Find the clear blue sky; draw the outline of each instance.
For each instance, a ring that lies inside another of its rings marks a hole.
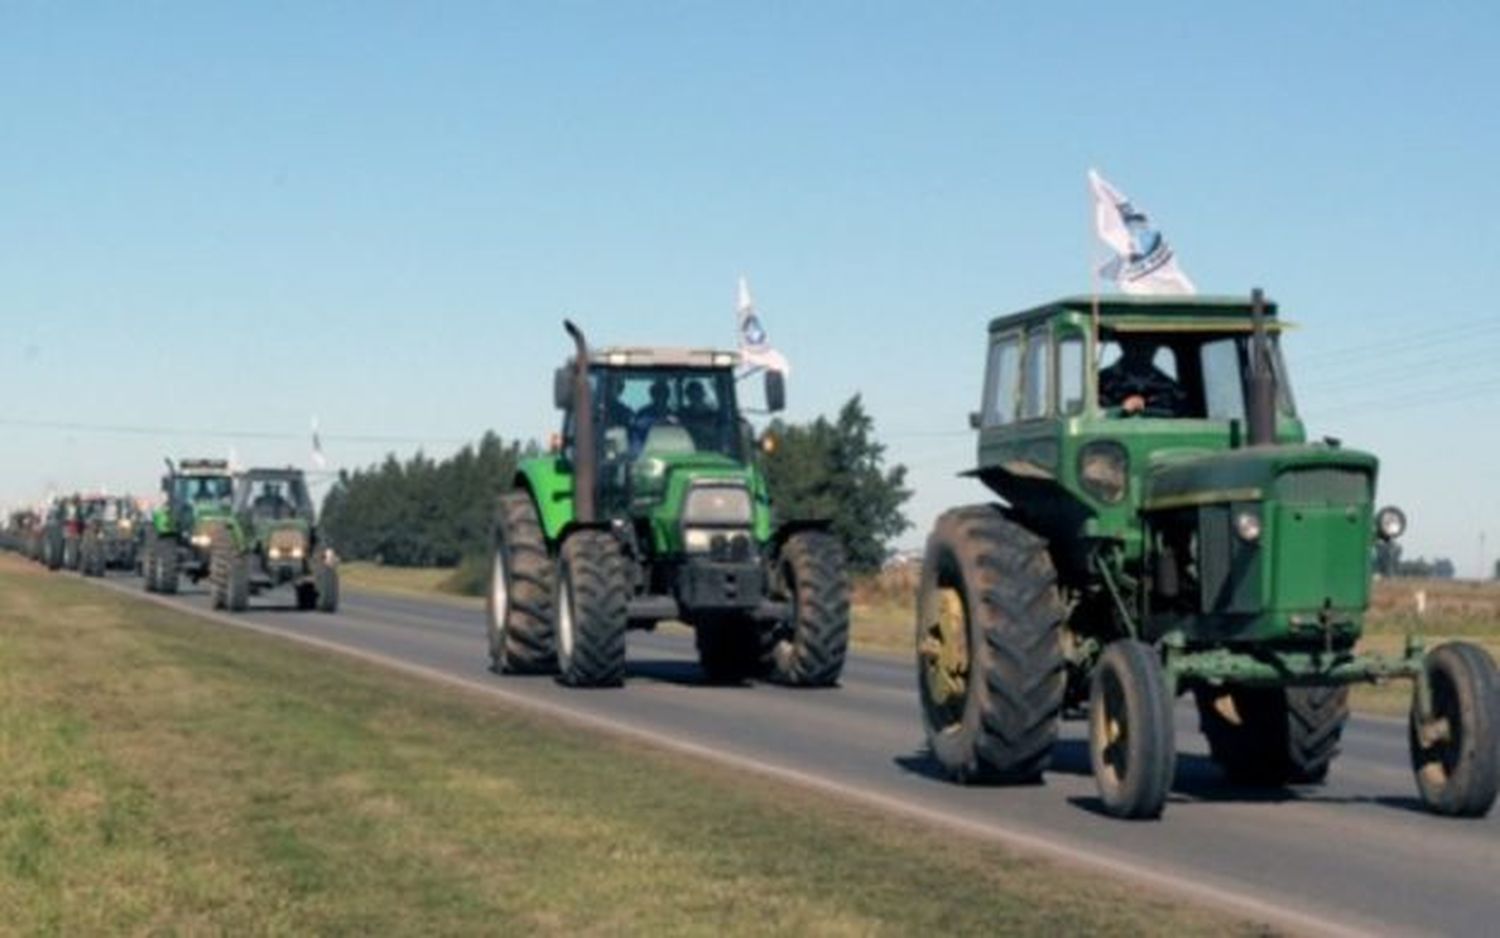
[[[0,7],[0,505],[79,485],[150,490],[164,454],[235,451],[244,462],[306,462],[308,417],[319,414],[334,463],[357,466],[391,447],[339,437],[381,435],[440,454],[487,428],[526,438],[552,429],[549,371],[567,352],[558,318],[574,314],[598,341],[731,344],[734,277],[748,273],[772,338],[792,359],[791,417],[809,418],[862,391],[895,459],[912,467],[914,545],[941,507],[985,496],[955,474],[973,459],[964,417],[978,399],[984,324],[991,315],[1090,287],[1085,169],[1094,165],[1156,216],[1201,290],[1226,293],[1264,284],[1302,328],[1290,341],[1296,388],[1311,427],[1383,457],[1382,498],[1409,508],[1409,553],[1451,555],[1465,574],[1477,569],[1481,528],[1500,549],[1497,288],[1500,282],[1500,7],[1494,4],[773,4],[463,3],[9,4]],[[221,434],[125,434],[19,426],[17,421],[213,429]]]

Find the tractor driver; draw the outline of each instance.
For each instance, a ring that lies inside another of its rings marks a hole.
[[[666,380],[658,378],[650,385],[650,403],[644,406],[635,414],[630,426],[630,445],[632,458],[639,454],[652,427],[661,422],[677,422],[669,406],[670,389]]]
[[[290,513],[290,506],[282,494],[279,483],[267,483],[261,492],[253,502],[252,509],[255,514],[274,519],[279,519]]]
[[[1174,417],[1183,416],[1187,396],[1177,381],[1156,367],[1154,360],[1159,347],[1151,341],[1135,339],[1121,341],[1121,358],[1099,372],[1099,402],[1106,407],[1118,407],[1123,416],[1138,415]]]

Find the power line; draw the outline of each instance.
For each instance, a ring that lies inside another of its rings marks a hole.
[[[220,439],[257,439],[298,441],[311,439],[311,433],[296,433],[255,429],[211,429],[142,425],[113,424],[6,417],[0,417],[0,426],[63,432],[75,432],[149,436],[196,436]],[[472,438],[362,434],[319,433],[320,438],[326,442],[382,444],[460,444],[473,442]]]

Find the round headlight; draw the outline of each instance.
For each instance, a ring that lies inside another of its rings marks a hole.
[[[1380,509],[1376,516],[1376,527],[1378,535],[1385,540],[1393,540],[1400,537],[1406,529],[1406,519],[1404,513],[1393,505]]]
[[[1116,503],[1123,499],[1127,490],[1128,453],[1120,443],[1108,439],[1088,443],[1080,451],[1078,459],[1078,475],[1080,485],[1092,496],[1106,503]]]
[[[1236,533],[1242,540],[1252,543],[1258,541],[1262,532],[1262,523],[1259,515],[1247,510],[1242,510],[1236,514],[1234,521]]]

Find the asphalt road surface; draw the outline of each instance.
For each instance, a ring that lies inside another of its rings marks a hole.
[[[290,610],[290,590],[257,598],[234,623],[343,649],[435,679],[488,692],[561,719],[593,725],[841,795],[849,799],[1061,859],[1077,870],[1070,887],[1085,888],[1091,866],[1300,932],[1500,934],[1500,811],[1483,821],[1450,820],[1424,814],[1416,798],[1402,722],[1356,716],[1345,731],[1343,751],[1325,786],[1269,791],[1228,787],[1208,758],[1191,709],[1178,708],[1178,774],[1162,821],[1123,823],[1100,815],[1080,721],[1066,724],[1045,785],[1017,788],[959,787],[940,778],[926,753],[915,698],[913,668],[906,660],[869,654],[852,654],[839,689],[799,690],[762,685],[703,686],[689,635],[632,633],[627,686],[621,690],[569,690],[546,678],[499,676],[489,673],[483,611],[454,604],[346,590],[338,615]],[[189,589],[165,602],[207,615],[210,605],[205,591]],[[142,595],[139,581],[114,576],[105,584]]]

